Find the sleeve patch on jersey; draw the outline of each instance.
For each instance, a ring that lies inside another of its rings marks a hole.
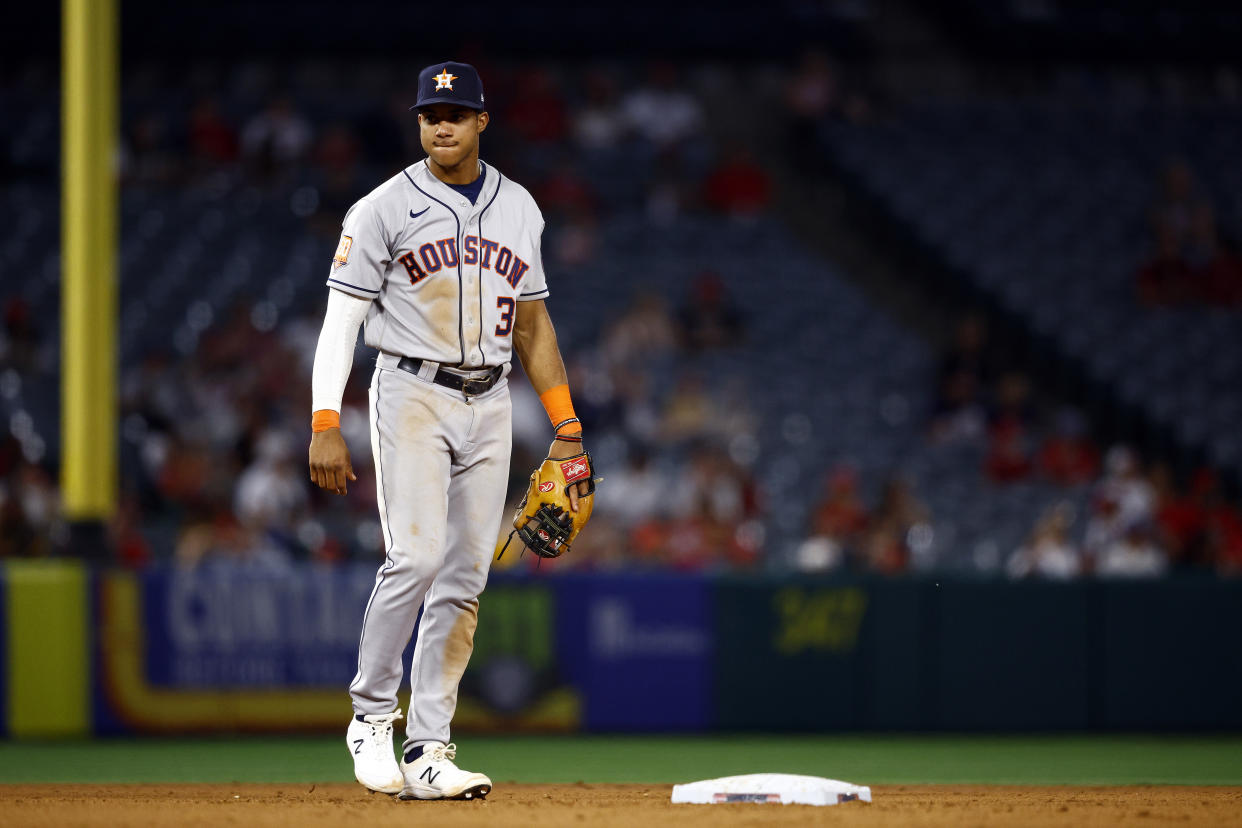
[[[333,265],[334,269],[347,264],[353,240],[349,235],[342,235],[340,242],[333,258]]]

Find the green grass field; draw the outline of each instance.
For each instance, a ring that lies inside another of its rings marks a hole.
[[[939,783],[1109,785],[1132,784],[1242,785],[1242,737],[1086,736],[910,736],[856,735],[793,737],[781,736],[573,736],[567,737],[463,736],[459,741],[461,765],[487,771],[495,780],[535,783],[666,783],[753,772],[787,772],[839,778],[864,784]],[[0,783],[270,782],[275,783],[351,781],[352,769],[341,738],[207,738],[0,743]]]

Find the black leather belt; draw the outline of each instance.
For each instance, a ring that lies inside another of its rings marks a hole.
[[[503,368],[499,366],[487,370],[487,377],[467,377],[447,371],[442,368],[437,370],[431,381],[446,387],[461,392],[468,397],[481,395],[494,387],[503,374]],[[418,376],[424,361],[416,358],[402,357],[397,364],[397,368]]]

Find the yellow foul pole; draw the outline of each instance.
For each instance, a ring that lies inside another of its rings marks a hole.
[[[118,86],[118,0],[63,0],[62,11],[62,362],[62,449],[61,480],[64,515],[73,523],[100,524],[115,512],[117,496],[116,364],[117,272],[117,183],[116,170]]]

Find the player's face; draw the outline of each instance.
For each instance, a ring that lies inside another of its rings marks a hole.
[[[487,126],[488,114],[452,104],[436,104],[419,111],[420,135],[422,146],[431,158],[443,167],[451,169],[477,155],[480,134]]]

